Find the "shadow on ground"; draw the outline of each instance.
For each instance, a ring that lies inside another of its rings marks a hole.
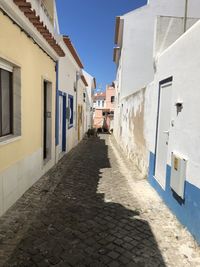
[[[104,200],[104,194],[97,193],[97,189],[101,176],[101,169],[107,168],[111,168],[108,156],[108,148],[105,143],[105,140],[99,137],[93,137],[83,141],[75,150],[75,157],[70,161],[68,155],[58,164],[64,164],[61,177],[58,181],[54,191],[48,194],[44,204],[41,199],[41,205],[38,209],[38,213],[29,223],[28,227],[4,266],[30,267],[33,266],[92,266],[133,266],[137,267],[146,266],[153,267],[165,265],[152,232],[147,222],[137,218],[138,212],[133,210],[129,210],[117,203],[106,203]],[[50,179],[57,179],[55,171],[50,177]],[[26,212],[26,201],[24,196],[24,212]],[[38,197],[33,194],[33,198]],[[40,191],[44,192],[45,188]]]

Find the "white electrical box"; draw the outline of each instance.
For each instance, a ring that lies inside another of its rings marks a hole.
[[[171,162],[172,160],[171,169],[171,178],[170,185],[173,190],[177,195],[183,199],[184,199],[185,182],[186,178],[186,170],[187,160],[182,156],[177,153],[173,152],[172,153]]]

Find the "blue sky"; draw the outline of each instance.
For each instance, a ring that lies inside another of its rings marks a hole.
[[[122,15],[132,10],[145,4],[147,0],[56,0],[61,34],[69,35],[84,65],[85,70],[96,78],[98,87],[100,87],[104,90],[106,85],[112,82],[115,78],[115,73],[116,69],[115,65],[112,61],[114,41],[115,19],[116,16]]]

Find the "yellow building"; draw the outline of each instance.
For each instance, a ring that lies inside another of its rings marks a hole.
[[[1,27],[0,34],[0,215],[4,213],[12,204],[50,168],[55,164],[55,119],[56,75],[56,63],[59,57],[64,55],[63,51],[56,41],[56,19],[55,4],[53,0],[45,1],[28,1],[6,0],[0,2],[0,23]],[[45,6],[45,2],[50,3]],[[48,17],[48,7],[50,15]]]

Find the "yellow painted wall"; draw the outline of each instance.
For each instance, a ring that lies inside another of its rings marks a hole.
[[[33,43],[32,39],[28,38],[17,26],[13,24],[11,20],[0,12],[0,23],[1,27],[0,34],[0,57],[9,61],[21,67],[21,107],[22,135],[21,139],[5,145],[0,145],[0,172],[14,163],[37,151],[42,147],[42,139],[43,131],[42,127],[43,117],[43,110],[42,112],[43,102],[42,96],[43,90],[43,78],[53,83],[52,84],[52,118],[55,118],[55,85],[56,81],[55,64],[37,45]],[[54,134],[55,132],[55,119],[52,119],[52,138],[55,138]]]
[[[54,0],[43,0],[43,2],[52,20],[52,24],[54,20]]]

